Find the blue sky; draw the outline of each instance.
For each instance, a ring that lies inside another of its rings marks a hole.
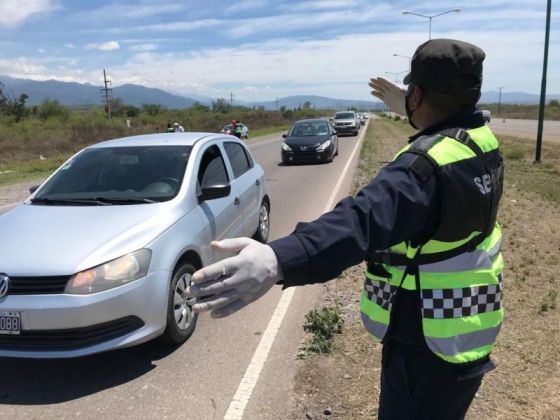
[[[433,19],[432,37],[456,38],[477,44],[487,52],[483,91],[497,90],[498,86],[505,86],[504,91],[539,92],[541,80],[546,0],[424,1],[312,0],[296,1],[249,0],[196,0],[184,1],[162,0],[0,0],[0,75],[42,80],[51,79],[99,84],[105,67],[114,84],[135,83],[179,93],[223,97],[233,92],[239,100],[268,100],[293,94],[314,94],[341,98],[370,99],[367,81],[373,75],[395,76],[384,72],[405,72],[409,60],[392,54],[411,56],[417,46],[428,38],[428,20],[401,13],[406,10],[424,14],[436,14],[460,7],[462,11]],[[548,93],[560,93],[560,15],[557,5],[553,5],[548,84]]]

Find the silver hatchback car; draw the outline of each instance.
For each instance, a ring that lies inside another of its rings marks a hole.
[[[75,357],[138,344],[159,336],[169,343],[183,343],[194,332],[197,316],[192,310],[193,300],[185,296],[193,271],[220,259],[209,247],[210,241],[231,237],[252,236],[264,243],[268,238],[270,204],[264,172],[245,145],[233,136],[199,133],[175,133],[128,137],[100,143],[83,149],[66,162],[23,203],[0,217],[0,356],[43,358]]]

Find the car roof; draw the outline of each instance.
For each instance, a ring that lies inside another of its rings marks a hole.
[[[326,118],[315,118],[303,119],[295,121],[293,124],[301,123],[320,122],[328,122],[328,118],[324,117]]]
[[[142,135],[132,136],[114,139],[94,144],[88,147],[92,148],[113,147],[151,146],[172,145],[177,145],[192,146],[199,141],[209,141],[221,138],[225,138],[223,134],[196,132],[184,132],[182,133],[162,133]]]

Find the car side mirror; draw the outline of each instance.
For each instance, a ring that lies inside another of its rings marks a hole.
[[[282,138],[287,138],[287,134],[282,134]]]
[[[40,185],[34,185],[29,188],[29,193],[32,194],[38,189]]]
[[[199,198],[202,201],[210,200],[227,197],[231,192],[231,186],[228,182],[228,184],[213,184],[201,187]]]

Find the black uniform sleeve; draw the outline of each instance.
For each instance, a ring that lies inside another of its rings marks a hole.
[[[292,234],[269,243],[276,255],[283,272],[285,287],[322,282],[335,278],[344,270],[365,260],[369,251],[385,249],[400,242],[435,232],[439,218],[439,194],[437,186],[437,177],[433,174],[420,176],[410,168],[412,161],[417,157],[413,154],[405,153],[381,170],[373,181],[364,188],[354,197],[348,197],[339,202],[335,208],[311,223],[299,223]]]

